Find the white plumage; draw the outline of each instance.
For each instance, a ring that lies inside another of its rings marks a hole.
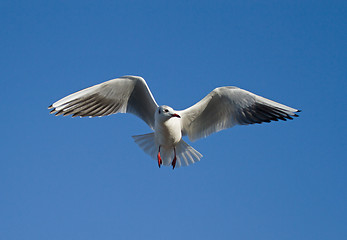
[[[243,125],[266,122],[290,119],[297,116],[298,110],[270,100],[236,87],[220,87],[215,89],[199,102],[184,110],[176,111],[166,105],[158,106],[144,79],[137,76],[125,76],[90,87],[67,96],[54,103],[49,107],[55,115],[68,115],[86,117],[104,116],[116,113],[132,113],[145,121],[154,132],[148,134],[133,136],[136,143],[148,154],[153,158],[158,160],[158,164],[177,166],[185,166],[200,160],[202,155],[183,140],[182,136],[186,135],[193,141],[211,134],[236,125]]]

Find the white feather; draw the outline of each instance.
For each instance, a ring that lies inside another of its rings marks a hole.
[[[199,102],[187,109],[177,112],[182,118],[182,129],[183,135],[188,135],[189,139],[193,141],[224,129],[232,127],[238,124],[243,125],[273,121],[291,119],[298,110],[259,96],[245,90],[235,87],[221,87],[215,89]]]
[[[136,115],[146,122],[153,130],[154,126],[154,113],[158,106],[153,97],[146,83],[143,78],[135,76],[125,76],[120,78],[115,79],[90,87],[69,95],[52,104],[49,108],[54,108],[51,112],[57,115],[63,114],[64,115],[83,116],[81,117],[90,116],[92,117],[97,116],[103,116],[115,113],[131,113]]]
[[[200,160],[204,156],[196,150],[185,142],[182,138],[176,146],[176,156],[177,158],[176,163],[176,167],[187,166]],[[142,150],[146,153],[151,156],[152,159],[157,160],[157,156],[159,147],[159,145],[155,143],[154,133],[147,133],[149,134],[138,135],[132,136],[134,140]],[[174,157],[174,152],[173,148],[170,148],[163,146],[160,151],[162,160],[163,161],[163,165],[168,166],[171,164]]]

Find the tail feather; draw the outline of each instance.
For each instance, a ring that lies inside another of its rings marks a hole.
[[[196,150],[185,142],[185,141],[181,139],[181,141],[177,144],[176,149],[177,160],[176,164],[178,167],[183,166],[187,166],[201,160],[199,159],[201,159],[203,155],[201,154]]]
[[[198,161],[202,158],[202,154],[201,154],[196,150],[185,142],[182,138],[181,140],[176,146],[176,156],[177,158],[176,163],[176,167],[187,166],[194,163]],[[159,145],[155,143],[154,133],[150,133],[146,134],[133,136],[134,141],[138,144],[141,149],[155,160],[157,160],[157,156],[159,148]],[[161,148],[161,156],[163,163],[163,165],[168,166],[171,164],[174,157],[174,148],[167,148],[163,145]]]
[[[134,140],[144,152],[151,156],[154,159],[156,159],[157,151],[158,153],[158,148],[159,146],[155,144],[154,133],[149,133],[147,134],[132,136]]]

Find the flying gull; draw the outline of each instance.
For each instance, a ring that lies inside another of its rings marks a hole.
[[[154,132],[142,135],[133,136],[135,142],[148,154],[154,159],[158,161],[158,167],[162,165],[175,167],[186,166],[198,161],[203,157],[200,153],[185,142],[181,137],[186,136],[192,141],[205,137],[215,132],[238,125],[244,125],[290,119],[297,116],[298,110],[259,96],[237,87],[228,86],[216,88],[200,101],[187,109],[178,111],[166,105],[158,106],[144,79],[138,76],[123,76],[82,90],[67,96],[49,106],[53,115],[68,115],[84,117],[106,116],[116,113],[132,113],[142,119]]]

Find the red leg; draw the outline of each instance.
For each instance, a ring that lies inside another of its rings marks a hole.
[[[171,164],[172,164],[173,170],[175,167],[177,158],[176,157],[176,150],[174,147],[174,158]]]
[[[158,165],[160,169],[162,162],[162,161],[160,153],[160,147],[159,145],[158,156],[157,154],[158,160]]]

